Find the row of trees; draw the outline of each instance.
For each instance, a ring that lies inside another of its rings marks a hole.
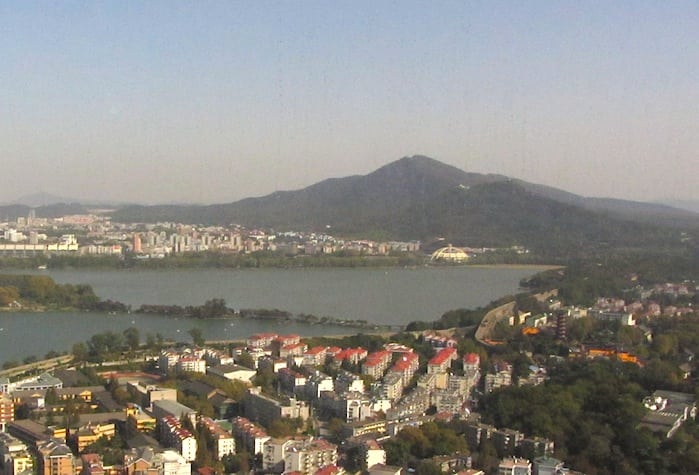
[[[56,284],[54,280],[47,276],[21,275],[0,275],[0,305],[7,305],[17,299],[26,303],[62,308],[68,307],[72,308],[89,309],[99,301],[90,285],[86,285]]]

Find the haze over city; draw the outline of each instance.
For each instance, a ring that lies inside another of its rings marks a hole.
[[[0,152],[4,176],[0,203],[40,191],[81,199],[139,202],[226,202],[283,189],[300,188],[327,178],[366,173],[405,155],[423,154],[470,172],[503,174],[585,195],[650,201],[662,198],[697,200],[699,135],[699,5],[694,2],[438,2],[303,2],[232,2],[174,3],[13,2],[0,5],[2,73],[0,79]]]

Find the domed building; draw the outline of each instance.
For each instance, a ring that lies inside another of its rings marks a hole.
[[[469,257],[466,251],[460,248],[455,247],[450,244],[447,246],[439,249],[434,252],[431,256],[431,261],[445,262],[450,263],[462,263],[467,261]]]

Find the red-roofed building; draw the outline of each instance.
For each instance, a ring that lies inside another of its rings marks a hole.
[[[304,354],[308,350],[308,346],[304,343],[295,343],[297,344],[284,345],[280,350],[278,355],[282,358],[286,358],[290,356],[300,356]]]
[[[398,353],[402,354],[405,353],[411,353],[415,350],[407,346],[401,344],[395,343],[388,343],[384,345],[385,350],[395,354]]]
[[[464,371],[479,371],[480,367],[480,356],[476,353],[467,353],[463,358],[463,363]]]
[[[296,345],[300,343],[300,335],[290,334],[292,335],[280,336],[276,337],[271,343],[271,348],[274,355],[283,357],[285,357],[281,355],[281,349],[288,346],[292,345]]]
[[[456,348],[450,347],[439,350],[434,357],[429,360],[427,370],[428,374],[433,374],[446,373],[451,366],[452,361],[456,360],[458,356]]]
[[[456,339],[450,337],[437,334],[430,332],[425,332],[423,335],[424,340],[432,346],[439,348],[452,347],[456,347],[458,343]]]
[[[326,347],[319,347],[314,347],[306,351],[303,355],[303,365],[308,366],[319,366],[325,364],[326,351]]]
[[[292,344],[296,344],[300,342],[300,336],[295,334],[291,334],[289,335],[279,336],[275,339],[280,342],[281,346],[291,345]]]
[[[338,466],[334,465],[331,465],[324,467],[316,471],[314,475],[337,475],[344,472],[344,470],[340,469]]]
[[[392,359],[392,355],[390,351],[385,350],[372,353],[367,356],[362,366],[362,374],[369,375],[377,379],[382,377],[389,365]]]
[[[250,336],[246,341],[247,346],[251,348],[266,348],[272,345],[272,342],[279,336],[275,333],[261,333]]]
[[[328,347],[326,350],[326,358],[331,360],[336,358],[336,354],[337,355],[343,351],[343,349],[339,347],[335,346],[331,346],[333,347]]]
[[[360,347],[358,348],[350,348],[343,350],[334,357],[335,361],[339,363],[343,361],[347,361],[352,364],[357,364],[368,356],[368,351]]]
[[[419,367],[419,356],[415,353],[406,353],[398,359],[390,369],[388,373],[396,373],[400,375],[403,387],[406,387],[409,383],[412,377]]]

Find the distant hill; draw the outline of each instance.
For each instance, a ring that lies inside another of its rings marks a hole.
[[[661,204],[675,208],[691,211],[695,213],[699,213],[699,200],[669,200],[665,201],[660,201]]]
[[[42,206],[34,207],[22,204],[15,204],[0,206],[0,221],[13,221],[20,217],[27,217],[33,208],[37,218],[55,218],[68,215],[81,214],[87,213],[86,207],[77,203],[58,203]]]
[[[427,157],[417,156],[402,158],[367,175],[329,179],[300,190],[276,192],[263,197],[245,199],[234,203],[203,206],[132,206],[120,209],[112,214],[112,220],[126,222],[174,221],[208,225],[237,223],[252,226],[321,231],[329,229],[336,234],[366,236],[387,239],[431,239],[439,235],[455,244],[478,246],[522,245],[534,249],[563,252],[567,249],[601,246],[626,247],[660,247],[679,242],[679,229],[699,230],[699,214],[660,205],[582,197],[560,190],[502,176],[469,173]]]
[[[43,192],[38,192],[19,197],[13,200],[10,204],[23,205],[33,207],[38,207],[52,205],[62,203],[78,203],[80,200],[64,197]]]

